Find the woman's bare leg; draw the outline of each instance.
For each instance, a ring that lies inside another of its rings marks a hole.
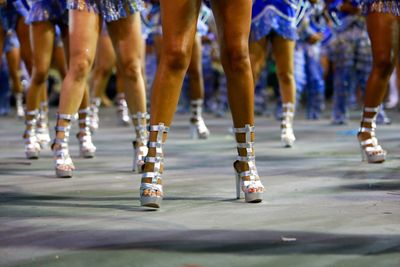
[[[50,67],[55,34],[53,24],[49,22],[35,22],[30,26],[31,34],[30,40],[33,53],[31,83],[27,92],[26,103],[26,129],[24,135],[25,141],[25,153],[28,158],[37,158],[38,154],[33,152],[39,149],[38,145],[45,147],[49,142],[48,138],[42,138],[41,132],[36,128],[39,123],[36,120],[39,116],[40,103],[43,95],[46,94],[48,72]]]
[[[140,171],[144,162],[144,157],[147,153],[147,144],[148,136],[146,128],[147,124],[147,116],[146,93],[145,85],[142,73],[143,68],[142,63],[143,40],[141,33],[141,27],[140,14],[136,13],[123,19],[113,22],[108,23],[107,26],[117,54],[118,74],[118,79],[123,80],[123,87],[125,91],[125,97],[130,112],[132,116],[132,121],[135,127],[136,137],[133,143],[135,154],[133,166],[133,171]]]
[[[202,114],[202,111],[204,103],[204,84],[202,64],[202,48],[201,37],[197,33],[194,42],[192,51],[191,60],[187,71],[189,79],[190,100],[191,116],[190,120],[191,138],[194,139],[207,139],[209,135],[209,131],[205,124]]]
[[[238,0],[234,1],[226,0],[212,0],[212,6],[218,30],[219,40],[221,51],[221,60],[227,77],[228,97],[234,123],[234,127],[239,128],[243,127],[247,124],[254,125],[254,85],[250,61],[248,40],[251,20],[251,1],[247,0]]]
[[[189,65],[197,26],[197,20],[201,4],[201,0],[160,0],[163,32],[163,44],[156,75],[152,89],[149,146],[149,150],[146,159],[157,159],[154,161],[149,161],[144,164],[141,189],[141,204],[145,206],[159,207],[162,196],[161,179],[161,175],[163,171],[163,161],[162,143],[166,140],[166,132],[172,121],[178,101],[184,77]]]
[[[249,46],[250,54],[250,58],[254,83],[256,84],[258,81],[261,72],[265,64],[266,59],[268,52],[268,39],[267,37],[256,41],[251,41]]]
[[[70,24],[69,31],[69,68],[66,76],[63,82],[60,98],[60,102],[58,111],[59,115],[57,122],[59,129],[68,128],[70,125],[71,116],[77,112],[82,103],[87,85],[87,79],[93,63],[96,51],[97,42],[101,27],[101,20],[99,16],[93,12],[83,11],[69,10],[69,20]],[[66,161],[56,165],[57,175],[62,176],[65,172],[69,178],[74,168],[72,162]],[[56,131],[56,140],[65,140],[65,131]],[[62,150],[61,144],[57,141],[52,148],[56,152]],[[86,25],[82,28],[80,25]],[[60,143],[66,143],[63,141]]]
[[[29,26],[25,23],[25,18],[21,16],[18,19],[17,23],[16,32],[20,43],[21,53],[21,57],[26,67],[29,74],[31,75],[32,71],[32,59],[33,59],[31,46]]]
[[[400,42],[400,18],[388,13],[377,13],[373,12],[367,15],[367,26],[372,48],[373,63],[372,70],[367,82],[364,100],[364,106],[363,117],[361,123],[361,130],[358,137],[365,151],[370,147],[371,151],[366,153],[369,162],[383,162],[385,159],[386,152],[381,149],[372,149],[379,148],[374,140],[374,134],[376,111],[381,104],[387,91],[389,80],[399,54]],[[367,141],[372,139],[372,143]]]
[[[221,60],[227,79],[228,97],[233,119],[235,136],[238,144],[238,160],[234,162],[234,167],[237,174],[237,196],[240,197],[240,190],[245,193],[246,202],[261,202],[264,189],[262,185],[255,166],[253,143],[255,138],[254,133],[254,85],[249,53],[249,36],[251,20],[252,1],[248,0],[212,0],[212,6],[217,27],[221,52]],[[240,181],[241,189],[239,187],[239,179]]]
[[[277,73],[280,89],[283,109],[281,125],[281,141],[285,147],[292,147],[295,140],[292,126],[295,112],[296,90],[294,75],[294,56],[295,42],[277,35],[272,37],[272,50],[276,63]]]
[[[296,93],[296,89],[294,75],[294,52],[295,42],[284,38],[279,36],[274,36],[272,39],[273,54],[276,62],[277,74],[278,77],[282,100],[283,103],[295,103]]]
[[[129,17],[108,23],[107,26],[117,54],[117,62],[120,66],[119,70],[124,82],[125,94],[131,114],[134,114],[138,112],[145,113],[146,111],[146,103],[145,88],[142,73],[142,49],[143,41],[141,35],[141,25],[139,12],[129,16]]]

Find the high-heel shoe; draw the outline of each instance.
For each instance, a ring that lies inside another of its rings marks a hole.
[[[133,143],[134,154],[133,165],[132,171],[140,173],[145,162],[144,161],[145,157],[148,153],[148,149],[147,144],[148,140],[147,121],[149,117],[147,113],[138,112],[132,116],[132,118],[136,133],[136,139]]]
[[[130,124],[129,112],[128,109],[127,102],[126,102],[124,94],[118,94],[116,103],[117,105],[117,113],[118,125],[123,126],[129,126]]]
[[[41,149],[41,147],[38,141],[36,134],[36,128],[38,112],[37,110],[32,110],[34,111],[27,111],[26,114],[26,129],[23,136],[25,143],[25,154],[27,159],[38,159]]]
[[[90,119],[89,126],[92,133],[93,133],[98,130],[99,126],[99,110],[101,103],[101,98],[97,97],[95,98],[93,98],[90,105]]]
[[[23,93],[17,93],[16,92],[15,97],[16,113],[17,117],[21,119],[24,118],[25,115],[23,103]]]
[[[89,118],[90,110],[88,109],[83,109],[78,112],[80,118],[79,119],[79,125],[80,131],[78,132],[76,136],[79,142],[80,157],[85,158],[92,158],[95,156],[96,148],[93,143],[90,128],[90,116]]]
[[[75,168],[71,158],[69,154],[68,142],[70,129],[72,128],[70,124],[73,116],[69,114],[58,114],[57,119],[57,126],[55,127],[56,133],[56,137],[52,145],[53,154],[54,154],[56,176],[60,178],[68,178],[72,177],[73,171]],[[68,126],[63,127],[58,125],[59,120],[64,120],[68,122]],[[64,138],[57,138],[57,132],[64,132]]]
[[[206,139],[209,137],[210,133],[206,125],[202,116],[202,112],[203,100],[201,99],[197,99],[199,100],[195,100],[191,101],[191,111],[192,115],[190,121],[190,133],[191,139]]]
[[[140,188],[140,196],[141,206],[156,208],[160,208],[163,197],[162,178],[163,167],[164,163],[163,146],[163,137],[164,133],[168,133],[170,127],[166,127],[163,123],[156,125],[151,125],[149,128],[150,132],[157,132],[157,138],[155,142],[149,141],[148,145],[149,149],[155,149],[155,156],[149,156],[150,152],[145,158],[145,165],[149,164],[153,165],[151,173],[144,170],[142,176],[142,180]]]
[[[234,163],[234,168],[236,175],[236,191],[237,199],[241,199],[241,192],[243,192],[245,196],[245,202],[251,203],[255,203],[262,202],[263,198],[263,194],[265,190],[262,184],[256,168],[255,162],[254,145],[252,134],[254,134],[254,126],[247,125],[243,128],[234,128],[234,133],[237,135],[241,134],[245,134],[245,143],[237,142],[237,147],[239,155]],[[245,169],[240,169],[240,164],[241,162],[246,164]],[[245,151],[245,155],[243,155],[243,151]],[[238,137],[235,138],[238,140]]]
[[[283,106],[283,110],[281,124],[281,141],[284,146],[285,147],[289,148],[293,146],[296,139],[293,130],[294,107],[293,103],[287,102],[289,103],[283,103],[282,108]]]
[[[376,118],[380,108],[379,106],[374,108],[366,107],[364,108],[361,122],[361,126],[358,133],[357,137],[360,144],[360,148],[362,159],[362,161],[368,161],[368,163],[381,163],[385,161],[387,153],[379,144],[375,134],[376,124]],[[362,138],[363,133],[371,135],[367,140]],[[370,113],[372,116],[366,116],[366,113]]]
[[[42,149],[49,147],[51,140],[49,132],[48,119],[47,102],[43,102],[42,101],[41,106],[39,113],[37,124],[37,128],[36,135],[40,145]]]

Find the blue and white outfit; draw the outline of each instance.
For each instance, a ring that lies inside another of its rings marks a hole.
[[[18,39],[15,32],[16,16],[17,15],[14,8],[11,3],[12,2],[8,2],[6,6],[0,6],[0,25],[1,27],[5,32],[6,33],[3,46],[3,51],[0,51],[0,58],[2,54],[2,53],[6,53],[10,51],[14,48],[18,48],[20,47]]]
[[[400,1],[396,0],[362,0],[363,14],[367,14],[371,12],[388,13],[390,13],[396,16],[400,16]]]
[[[365,89],[367,79],[371,70],[372,63],[371,46],[367,32],[364,18],[358,15],[351,15],[340,11],[340,7],[343,3],[343,0],[334,0],[329,6],[329,10],[336,22],[336,26],[334,29],[335,38],[330,44],[329,49],[330,57],[334,64],[334,88],[333,101],[332,122],[335,124],[346,124],[348,117],[348,108],[356,105],[356,91],[358,87]],[[361,8],[361,4],[360,0],[354,0],[350,2],[353,6]]]
[[[295,73],[296,87],[298,95],[304,93],[307,100],[307,119],[319,119],[324,108],[325,86],[325,82],[323,76],[323,70],[321,65],[322,45],[324,39],[328,37],[326,35],[329,31],[328,24],[324,17],[324,5],[320,2],[311,7],[307,13],[299,28],[299,32],[300,40],[296,43],[295,58]],[[319,42],[312,44],[308,43],[308,39],[315,34],[323,34],[324,38]]]
[[[251,33],[251,40],[256,41],[274,33],[284,38],[291,40],[297,40],[298,38],[296,23],[296,15],[298,0],[253,0]]]
[[[23,18],[27,18],[29,14],[30,6],[29,0],[14,0],[12,1],[11,2],[13,6],[14,6],[15,10],[18,14],[19,15],[25,17]]]
[[[46,22],[48,21],[63,27],[68,25],[68,12],[66,8],[66,0],[31,0],[31,9],[29,10],[29,14],[27,18],[27,23],[30,24],[37,22]]]
[[[143,2],[140,0],[103,0],[99,1],[95,0],[68,0],[67,7],[68,9],[81,10],[85,10],[99,14],[107,22],[115,21],[120,19],[125,18],[130,15],[140,11],[143,9]]]

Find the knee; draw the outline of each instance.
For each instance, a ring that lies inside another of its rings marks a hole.
[[[142,65],[140,59],[136,60],[130,59],[131,60],[126,60],[121,62],[121,68],[125,77],[131,81],[135,82],[139,80],[142,76]]]
[[[177,46],[179,45],[172,47],[169,48],[167,47],[162,55],[162,60],[168,69],[175,71],[186,71],[188,68],[190,61],[191,56],[189,47],[183,46]]]
[[[32,80],[31,82],[36,85],[40,85],[44,84],[47,80],[48,74],[48,70],[38,69],[39,68],[34,68],[32,74]]]
[[[90,58],[86,55],[79,55],[81,56],[76,56],[73,60],[72,58],[69,71],[69,75],[71,75],[72,79],[77,82],[85,82],[88,76],[92,65],[93,59]]]
[[[390,76],[393,70],[394,66],[394,62],[389,58],[383,57],[379,57],[381,58],[374,59],[373,66],[374,71],[377,72],[380,77],[387,78]]]
[[[99,77],[107,77],[112,74],[113,66],[111,65],[104,65],[96,66],[96,64],[95,63],[94,76]]]
[[[225,48],[221,51],[222,62],[224,66],[224,68],[232,72],[241,72],[245,70],[250,67],[250,60],[248,47],[247,45],[237,44],[232,44],[234,45],[227,44]]]
[[[284,71],[277,71],[277,75],[278,79],[281,84],[290,84],[295,83],[294,74],[292,70],[286,70]]]

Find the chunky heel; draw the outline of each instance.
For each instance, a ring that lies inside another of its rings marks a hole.
[[[164,163],[163,146],[163,135],[168,133],[170,127],[166,127],[163,123],[156,125],[151,125],[149,128],[150,132],[157,132],[156,142],[149,141],[148,145],[149,149],[155,149],[155,157],[147,155],[144,160],[146,165],[148,164],[152,164],[152,172],[144,171],[142,175],[142,180],[140,188],[140,198],[141,206],[156,208],[160,208],[163,197],[162,178],[163,167]]]
[[[234,128],[234,133],[236,134],[237,146],[238,151],[239,155],[234,163],[234,168],[236,176],[236,195],[239,200],[241,196],[241,190],[244,194],[245,198],[245,202],[250,203],[257,203],[262,202],[263,198],[263,194],[265,190],[262,184],[256,168],[255,161],[254,144],[252,135],[254,134],[254,126],[247,125],[243,128]],[[239,142],[238,135],[242,135],[240,134],[245,134],[245,143]],[[244,170],[239,165],[246,166]]]
[[[133,158],[133,169],[132,167],[133,172],[140,173],[142,172],[142,167],[145,163],[144,159],[148,152],[148,146],[147,148],[148,139],[147,122],[149,118],[148,113],[138,112],[132,116],[132,120],[135,128],[136,135],[136,139],[133,143],[133,151],[134,149]]]
[[[191,113],[192,115],[190,121],[190,135],[191,139],[206,139],[209,137],[210,133],[206,125],[202,116],[202,112],[203,100],[201,99],[197,99],[199,100],[195,100],[191,101]]]

